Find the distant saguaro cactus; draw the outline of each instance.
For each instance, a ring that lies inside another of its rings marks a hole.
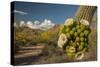
[[[75,15],[75,19],[78,21],[81,21],[79,20],[84,19],[90,22],[91,22],[92,19],[97,7],[95,6],[80,6]]]

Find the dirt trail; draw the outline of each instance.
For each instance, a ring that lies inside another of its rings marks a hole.
[[[19,65],[22,64],[20,65],[24,64],[28,64],[34,61],[39,58],[39,53],[40,55],[44,46],[42,45],[38,45],[36,46],[31,46],[25,47],[21,47],[18,52],[14,57],[15,59],[15,64],[17,65]]]

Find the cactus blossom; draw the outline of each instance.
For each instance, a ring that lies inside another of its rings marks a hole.
[[[68,40],[67,39],[66,35],[62,33],[59,37],[58,42],[58,47],[62,48],[63,47],[65,43],[67,43]]]

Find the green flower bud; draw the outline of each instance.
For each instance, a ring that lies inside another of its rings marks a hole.
[[[80,41],[80,38],[78,37],[77,36],[75,41],[78,42]]]
[[[86,26],[81,24],[80,27],[81,31],[84,31],[86,28]]]
[[[84,33],[85,36],[87,37],[89,33],[89,31],[87,30],[85,30]]]
[[[72,31],[70,31],[70,34],[73,35],[75,33]]]
[[[79,42],[76,43],[78,47],[80,44]]]
[[[81,36],[80,41],[84,41],[84,38],[82,37]]]
[[[84,37],[84,32],[81,32],[80,35],[80,37]]]
[[[66,32],[69,32],[70,30],[71,29],[67,27],[66,30]]]
[[[73,44],[73,41],[71,40],[70,39],[69,44]]]
[[[71,37],[69,33],[66,33],[67,38],[70,39],[71,39]]]
[[[84,42],[81,42],[80,45],[79,45],[77,50],[80,51],[84,48]]]
[[[76,33],[75,31],[74,36],[77,37],[78,35],[77,31]]]
[[[78,29],[77,32],[80,33],[81,33],[81,29]]]
[[[71,29],[73,30],[71,31],[74,31],[75,33],[76,29],[75,27]]]
[[[76,29],[79,29],[81,27],[78,25],[77,24]]]
[[[88,42],[88,38],[84,38],[84,41],[87,42]]]
[[[69,53],[74,53],[76,51],[75,47],[71,46],[70,46],[66,48],[66,52]]]

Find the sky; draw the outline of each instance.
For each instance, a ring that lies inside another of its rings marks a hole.
[[[74,5],[60,4],[61,5],[57,4],[52,4],[44,3],[46,4],[40,3],[26,2],[15,2],[14,11],[13,10],[15,19],[16,23],[17,22],[23,21],[22,20],[27,22],[28,21],[36,21],[37,20],[42,22],[42,20],[43,22],[45,18],[46,19],[50,20],[55,23],[60,24],[60,23],[64,23],[64,21],[68,18],[73,18],[79,6],[78,5]]]

